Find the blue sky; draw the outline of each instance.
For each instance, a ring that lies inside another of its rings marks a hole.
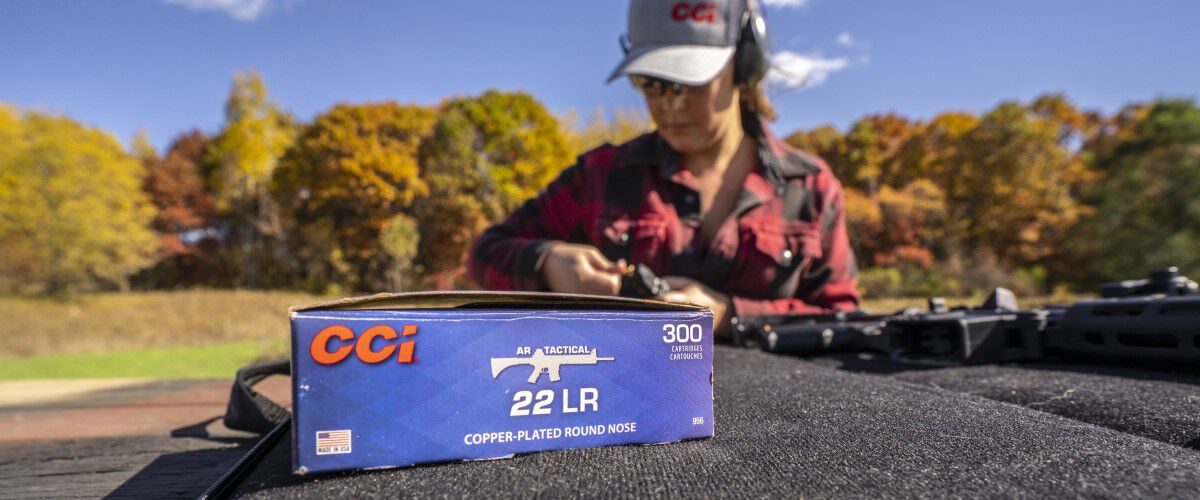
[[[621,55],[616,40],[625,27],[626,1],[524,0],[520,1],[148,0],[1,0],[0,11],[0,102],[59,112],[110,131],[126,142],[142,128],[160,148],[179,132],[195,127],[212,132],[221,124],[223,102],[234,72],[252,68],[262,73],[276,102],[306,120],[335,103],[387,100],[431,104],[449,96],[475,94],[488,88],[519,89],[533,93],[556,113],[641,107],[641,100],[628,84],[602,82]],[[1007,1],[898,1],[770,0],[768,22],[779,61],[808,76],[809,86],[796,89],[779,80],[773,93],[781,117],[775,128],[780,133],[828,122],[843,128],[865,113],[893,111],[922,119],[951,108],[982,112],[1004,99],[1026,100],[1046,91],[1064,92],[1080,106],[1111,111],[1128,102],[1163,96],[1200,96],[1200,1],[1013,0]]]

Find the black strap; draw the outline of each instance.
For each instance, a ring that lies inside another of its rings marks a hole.
[[[254,390],[252,386],[272,375],[290,375],[290,359],[249,365],[238,370],[231,391],[231,395],[223,422],[227,428],[262,434],[266,434],[257,443],[199,497],[206,500],[227,498],[241,480],[290,427],[291,415],[287,409]]]
[[[200,496],[199,500],[217,500],[228,498],[241,481],[257,464],[265,455],[268,450],[273,447],[288,430],[291,423],[290,416],[277,425],[261,439],[244,455]]]
[[[290,375],[290,359],[283,359],[277,361],[248,365],[238,370],[231,391],[231,395],[224,418],[224,424],[227,428],[261,434],[267,433],[290,418],[290,411],[254,390],[252,386],[272,375]]]

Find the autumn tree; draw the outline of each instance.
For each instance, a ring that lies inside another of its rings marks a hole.
[[[998,270],[1041,265],[1058,258],[1067,229],[1089,210],[1079,202],[1079,193],[1091,175],[1076,149],[1096,142],[1106,123],[1098,114],[1079,111],[1062,95],[1048,94],[1026,105],[1007,101],[982,116],[961,112],[943,113],[928,121],[914,121],[894,114],[870,115],[855,122],[844,135],[828,125],[790,135],[789,143],[822,156],[846,187],[848,229],[856,252],[867,266],[917,266],[928,270],[938,261],[949,265],[948,272],[962,272],[963,265],[988,267],[987,275],[995,275]]]
[[[938,240],[943,237],[942,228],[944,223],[945,203],[941,190],[930,180],[918,180],[910,183],[899,189],[885,186],[872,196],[856,189],[846,189],[847,228],[851,235],[851,242],[857,256],[867,265],[882,266],[911,265],[924,269],[930,268],[935,260],[934,248]]]
[[[478,97],[454,99],[443,104],[433,134],[420,150],[422,177],[430,187],[429,196],[418,203],[416,214],[421,223],[421,263],[427,274],[460,273],[470,242],[486,223],[498,221],[539,191],[573,161],[573,152],[568,135],[561,124],[538,101],[528,94],[488,91]],[[451,283],[446,279],[436,278],[442,286]]]
[[[912,265],[924,269],[931,267],[935,257],[933,246],[941,239],[945,207],[943,194],[937,184],[918,175],[923,166],[925,125],[893,114],[869,116],[857,121],[846,135],[827,125],[792,134],[787,140],[794,147],[816,154],[826,161],[845,186],[848,229],[856,255],[868,266]]]
[[[1200,108],[1193,99],[1169,99],[1125,108],[1113,120],[1114,125],[1092,143],[1091,165],[1099,177],[1087,187],[1084,200],[1095,209],[1071,234],[1072,250],[1068,261],[1088,263],[1073,270],[1066,262],[1058,267],[1065,273],[1088,284],[1136,277],[1155,267],[1179,266],[1185,275],[1200,276],[1200,175]]]
[[[1098,132],[1090,136],[1083,145],[1080,152],[1086,163],[1096,176],[1093,182],[1111,174],[1105,170],[1112,168],[1119,168],[1105,161],[1099,161],[1100,158],[1113,155],[1115,148],[1133,138],[1137,133],[1137,129],[1146,118],[1152,105],[1144,103],[1132,103],[1125,106],[1110,116],[1097,116]]]
[[[330,259],[341,259],[351,270],[351,276],[333,279],[348,279],[353,286],[364,289],[392,288],[411,272],[414,255],[397,238],[411,238],[416,245],[416,223],[403,214],[412,213],[414,201],[429,194],[427,183],[420,176],[417,153],[422,140],[430,134],[435,120],[434,111],[429,108],[386,102],[360,105],[338,105],[320,115],[306,128],[286,155],[275,177],[275,192],[299,225],[327,226],[336,245],[328,247],[333,254],[311,256],[323,262],[297,261],[298,266],[307,267],[316,264],[330,272],[337,267]]]
[[[898,153],[915,135],[920,133],[920,124],[895,114],[882,115],[870,115],[855,122],[843,139],[844,143],[841,149],[844,156],[831,158],[832,163],[843,182],[872,194],[884,186],[900,186],[915,178],[905,170],[907,166]]]
[[[193,130],[177,137],[170,145],[164,157],[146,162],[146,175],[143,182],[144,189],[158,212],[151,226],[160,234],[161,252],[167,257],[191,252],[179,239],[179,233],[184,230],[202,228],[212,223],[212,219],[216,214],[215,201],[199,172],[199,164],[203,160],[207,143],[206,137],[198,130]]]
[[[1079,202],[1071,197],[1071,188],[1084,173],[1083,163],[1060,142],[1060,124],[1037,116],[1019,103],[1006,102],[984,115],[975,126],[963,134],[954,153],[943,158],[944,163],[933,169],[947,199],[949,214],[969,250],[993,252],[1003,264],[1028,265],[1038,262],[1051,254],[1067,228],[1077,220],[1080,214]]]
[[[156,240],[149,226],[155,211],[141,190],[142,167],[138,159],[126,153],[118,141],[105,132],[82,125],[66,117],[33,112],[20,113],[10,107],[0,106],[0,289],[13,292],[57,294],[126,287],[129,275],[153,262]]]
[[[271,284],[280,262],[287,258],[280,253],[283,234],[283,224],[278,207],[270,195],[269,184],[281,157],[294,140],[296,131],[292,118],[270,101],[266,87],[260,75],[255,72],[236,75],[225,105],[225,122],[220,132],[208,145],[205,171],[219,210],[225,215],[230,228],[229,243],[241,273],[240,284],[244,286],[263,286]]]
[[[385,222],[380,232],[378,240],[378,247],[383,258],[376,261],[382,263],[382,282],[388,290],[404,290],[407,286],[414,285],[413,281],[419,277],[419,270],[415,264],[418,253],[420,237],[418,221],[410,216],[401,213],[394,216]]]
[[[136,131],[131,141],[130,148],[130,154],[141,161],[144,166],[160,159],[157,151],[151,143],[147,131],[143,129]]]
[[[142,286],[160,287],[203,284],[214,285],[224,284],[230,272],[218,253],[216,218],[217,212],[215,200],[200,172],[207,148],[207,139],[201,131],[195,129],[175,138],[164,156],[142,154],[146,175],[143,181],[143,188],[156,208],[157,214],[151,225],[159,238],[159,262],[138,279]]]
[[[569,127],[567,131],[570,147],[574,155],[581,154],[591,149],[606,143],[613,144],[620,144],[654,129],[654,125],[644,111],[638,109],[616,110],[610,117],[601,106],[593,111],[586,123],[582,122],[579,116],[574,112],[568,114],[562,121]]]
[[[845,137],[838,129],[831,125],[826,124],[818,126],[808,130],[797,131],[786,137],[785,141],[796,148],[816,155],[825,161],[839,178],[849,176],[844,172],[845,144]]]

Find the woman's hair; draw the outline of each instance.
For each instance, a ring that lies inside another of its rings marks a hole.
[[[742,112],[751,112],[756,115],[761,119],[769,122],[775,120],[777,116],[774,109],[766,95],[765,79],[751,86],[744,85],[740,87],[740,104]]]

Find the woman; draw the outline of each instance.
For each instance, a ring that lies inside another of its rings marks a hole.
[[[742,0],[683,2],[673,0],[633,0],[629,12],[629,49],[610,80],[626,75],[642,93],[657,130],[617,146],[605,145],[588,152],[536,197],[477,239],[467,266],[474,279],[486,288],[605,294],[617,294],[624,263],[644,264],[666,279],[672,290],[658,299],[711,306],[718,336],[727,335],[733,316],[820,312],[855,309],[858,303],[856,268],[846,232],[841,185],[821,160],[792,149],[762,126],[774,116],[760,83],[767,69],[765,26],[754,5]]]

